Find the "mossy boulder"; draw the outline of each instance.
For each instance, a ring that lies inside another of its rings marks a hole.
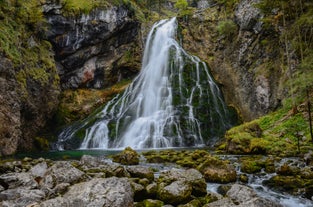
[[[152,198],[156,197],[158,189],[158,185],[154,182],[146,186],[146,192],[149,197]]]
[[[187,203],[188,204],[178,205],[178,207],[202,207],[202,205],[201,201],[197,199],[193,199],[193,200]]]
[[[154,179],[154,170],[153,172],[152,168],[147,167],[143,166],[128,166],[126,169],[130,174],[132,177],[141,178],[145,178],[149,180],[147,181],[153,181]]]
[[[282,175],[288,176],[297,175],[300,173],[300,169],[298,167],[289,165],[286,163],[285,163],[277,169],[277,174]]]
[[[175,181],[168,185],[164,184],[166,183],[162,183],[159,185],[159,189],[157,195],[158,198],[166,203],[173,204],[173,205],[182,204],[187,202],[191,200],[192,190],[192,186],[188,183],[184,181]]]
[[[312,179],[313,181],[313,167],[309,167],[307,166],[303,168],[302,167],[300,174],[301,178],[306,179]]]
[[[275,175],[277,176],[274,176],[268,180],[264,181],[263,184],[264,184],[271,188],[279,191],[283,191],[288,192],[294,194],[301,188],[304,187],[305,181],[299,177],[289,176]]]
[[[126,147],[122,152],[118,154],[113,156],[113,161],[119,163],[126,165],[138,165],[139,163],[139,158],[140,156],[136,151],[129,147]]]
[[[201,164],[198,166],[198,170],[203,174],[205,179],[209,182],[226,183],[235,182],[237,178],[237,174],[235,169],[233,165],[230,164],[226,161],[220,160],[219,158],[210,156],[206,156],[206,160]]]
[[[159,177],[157,181],[159,185],[159,186],[164,184],[165,186],[170,184],[176,181],[182,181],[192,186],[192,195],[196,196],[197,197],[206,195],[207,191],[206,190],[206,184],[205,180],[202,175],[198,170],[194,169],[182,170],[184,169],[175,169],[175,168],[168,171],[162,172]]]
[[[250,157],[248,158],[243,158],[241,164],[241,171],[245,173],[251,174],[260,172],[265,166],[265,161],[264,161],[259,158]]]
[[[165,203],[159,200],[149,199],[145,199],[147,200],[144,200],[141,202],[136,203],[135,206],[136,207],[162,207],[164,204]]]

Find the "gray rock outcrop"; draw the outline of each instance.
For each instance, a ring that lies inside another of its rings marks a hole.
[[[256,7],[260,0],[243,0],[238,2],[233,16],[230,15],[226,20],[221,13],[224,9],[225,4],[219,5],[215,5],[204,10],[198,10],[189,21],[188,25],[181,21],[180,22],[185,29],[183,45],[186,50],[196,54],[202,59],[207,61],[209,66],[215,79],[220,83],[226,102],[235,107],[244,121],[249,121],[266,114],[274,110],[281,105],[281,101],[286,94],[286,89],[281,85],[288,77],[280,68],[280,62],[279,57],[281,56],[279,48],[282,47],[278,38],[279,34],[273,27],[269,28],[264,27],[262,19],[263,15],[261,10]],[[233,35],[228,36],[217,31],[226,22],[233,25],[233,28],[225,28],[224,32]],[[297,61],[290,50],[291,67],[294,68]]]
[[[41,207],[46,207],[69,206],[79,206],[90,207],[94,206],[111,207],[119,207],[123,206],[128,207],[133,207],[133,192],[131,187],[127,179],[123,178],[112,177],[110,178],[96,178],[89,181],[76,184],[69,188],[69,189],[62,197],[58,197],[45,201],[40,204]]]
[[[138,62],[140,62],[139,55],[136,54],[140,49],[137,44],[139,39],[139,23],[133,19],[133,14],[125,5],[117,6],[111,6],[108,8],[99,8],[93,9],[89,14],[82,14],[74,17],[63,14],[62,6],[52,1],[44,7],[44,13],[50,25],[50,29],[47,33],[47,38],[52,44],[55,51],[55,56],[61,79],[61,84],[63,88],[76,88],[80,87],[101,88],[110,86],[120,80],[124,78],[128,79],[136,74],[140,67]]]
[[[264,198],[259,197],[253,189],[249,187],[242,185],[238,184],[234,184],[229,190],[226,195],[227,197],[209,204],[205,205],[205,207],[231,207],[235,206],[242,207],[269,207],[267,206],[276,207],[282,207],[282,205]]]

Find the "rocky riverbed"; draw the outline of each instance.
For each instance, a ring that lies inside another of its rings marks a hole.
[[[112,156],[96,156],[84,155],[78,160],[69,160],[58,161],[42,158],[35,159],[27,157],[20,160],[2,160],[0,164],[0,206],[6,207],[19,206],[35,207],[70,206],[94,206],[117,207],[125,206],[146,207],[176,206],[183,207],[217,207],[238,206],[243,207],[288,206],[276,199],[262,195],[257,188],[252,188],[251,181],[257,177],[269,175],[263,183],[266,188],[294,198],[299,198],[297,202],[304,201],[298,206],[309,206],[313,204],[310,200],[313,194],[313,167],[309,157],[302,163],[300,157],[296,160],[270,157],[246,157],[215,156],[204,150],[177,150],[151,151],[139,153],[127,147],[124,151]]]

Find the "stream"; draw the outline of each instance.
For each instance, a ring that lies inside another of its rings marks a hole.
[[[260,173],[249,174],[241,172],[240,165],[240,159],[244,156],[238,155],[216,155],[223,160],[227,160],[234,165],[237,172],[237,178],[239,174],[244,174],[248,176],[248,183],[236,182],[252,187],[259,196],[271,200],[275,201],[279,203],[285,207],[313,207],[313,201],[299,196],[294,196],[287,193],[283,192],[274,191],[267,187],[268,186],[263,185],[263,181],[268,180],[272,177],[276,175],[276,173],[266,173],[263,169]],[[98,157],[101,157],[107,161],[112,162],[111,159],[108,159],[108,156],[116,154],[121,152],[121,150],[74,150],[70,151],[58,151],[48,152],[44,155],[40,154],[20,154],[17,158],[22,158],[26,156],[34,158],[42,157],[47,158],[54,160],[70,159],[74,159],[79,160],[81,156],[86,154]],[[169,170],[172,168],[182,168],[174,163],[147,163],[143,155],[139,165],[151,167],[158,170],[154,173],[156,178],[159,176],[160,172]],[[290,165],[296,166],[301,168],[306,164],[298,158],[294,157],[284,158],[279,161],[280,162],[275,162],[275,168],[276,168],[286,163]],[[218,193],[218,188],[223,185],[229,185],[227,184],[212,183],[208,182],[207,185],[207,191],[209,192]],[[184,148],[184,150],[194,150],[192,149]]]
[[[272,177],[276,175],[276,173],[266,173],[263,168],[260,173],[252,174],[242,173],[240,168],[239,159],[242,156],[230,155],[221,155],[220,158],[231,161],[232,165],[236,166],[237,175],[244,174],[248,176],[248,181],[247,185],[253,188],[260,197],[266,198],[277,202],[286,207],[313,207],[313,201],[308,199],[303,198],[294,196],[283,192],[277,192],[272,190],[264,185],[263,186],[263,181],[268,180]],[[297,158],[284,158],[279,162],[275,163],[275,167],[281,166],[285,163],[289,163],[292,165],[296,165],[300,167],[305,164]],[[207,190],[216,193],[218,192],[218,187],[223,184],[212,183],[208,183]]]

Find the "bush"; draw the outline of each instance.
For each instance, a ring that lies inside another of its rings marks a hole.
[[[217,26],[217,30],[219,34],[219,35],[223,35],[224,36],[228,39],[230,39],[236,34],[237,30],[237,25],[231,20],[222,20],[224,21],[220,21]]]

